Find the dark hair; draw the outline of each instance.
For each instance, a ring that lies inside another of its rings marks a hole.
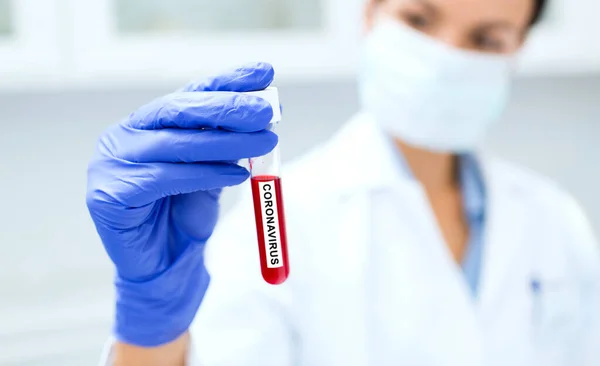
[[[532,26],[538,23],[541,19],[543,15],[544,11],[547,6],[548,1],[546,0],[534,0],[534,9],[531,21],[530,23]]]

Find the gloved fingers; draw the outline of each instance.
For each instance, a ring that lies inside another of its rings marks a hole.
[[[181,240],[175,240],[186,243],[190,239],[197,242],[206,242],[211,235],[219,217],[219,201],[221,189],[202,191],[186,194],[179,195],[171,197],[171,209],[170,213],[171,219],[178,223],[178,228],[174,235],[180,235],[186,238]],[[172,257],[177,258],[181,249],[174,245],[171,247]],[[200,214],[203,220],[197,219]]]
[[[192,92],[205,91],[219,91],[242,92],[256,91],[265,89],[272,83],[274,76],[274,69],[269,63],[259,62],[242,65],[234,69],[226,71],[217,75],[193,82],[184,87],[182,91]]]
[[[170,163],[149,163],[135,164],[114,159],[110,164],[116,167],[110,169],[110,175],[106,175],[107,163],[103,167],[103,171],[89,171],[89,181],[87,201],[91,210],[100,211],[105,204],[116,204],[130,208],[139,208],[165,197],[201,191],[211,190],[241,184],[249,177],[249,173],[246,169],[235,164],[219,163],[194,163],[190,164]],[[101,179],[93,179],[96,174],[103,175]]]
[[[118,126],[112,133],[112,142],[109,147],[111,156],[131,162],[141,163],[164,162],[189,163],[193,162],[230,161],[237,161],[242,159],[266,155],[277,145],[278,139],[277,135],[270,131],[264,130],[258,132],[246,133],[231,132],[222,130],[194,130],[166,129],[150,131],[146,130],[134,130],[125,126]]]
[[[259,97],[231,92],[207,92],[199,93],[183,92],[166,95],[142,107],[132,114],[124,124],[134,129],[147,130],[152,130],[168,128],[193,129],[219,128],[239,132],[253,132],[264,130],[270,122],[273,116],[272,106],[265,100]]]

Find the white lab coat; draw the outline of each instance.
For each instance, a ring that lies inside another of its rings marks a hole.
[[[355,366],[388,365],[459,366],[600,365],[600,256],[589,225],[580,208],[569,195],[543,177],[481,154],[479,158],[487,190],[487,216],[479,296],[474,299],[460,269],[445,245],[421,185],[398,173],[398,167],[381,133],[367,115],[360,115],[347,124],[335,137],[287,168],[282,181],[285,197],[291,270],[289,280],[282,286],[270,286],[261,279],[252,204],[248,198],[219,224],[207,247],[207,264],[213,280],[191,330],[193,346],[188,365],[215,366]],[[532,280],[541,282],[541,292],[532,291]]]

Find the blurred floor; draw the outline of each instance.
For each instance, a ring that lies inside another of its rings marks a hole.
[[[38,366],[93,365],[109,329],[112,306],[111,269],[88,217],[84,201],[86,166],[97,137],[106,126],[117,121],[143,103],[169,90],[72,92],[55,94],[38,94],[0,95],[0,164],[2,175],[0,187],[4,195],[0,226],[0,365]],[[587,210],[595,226],[596,233],[600,233],[600,168],[600,77],[578,77],[580,78],[521,80],[517,83],[513,102],[504,123],[496,127],[488,145],[500,155],[522,163],[552,177],[573,192]],[[297,156],[311,146],[328,138],[356,109],[354,84],[349,81],[322,85],[280,85],[285,117],[281,130],[282,151],[285,161]],[[232,192],[224,198],[225,207],[230,207],[236,196]]]

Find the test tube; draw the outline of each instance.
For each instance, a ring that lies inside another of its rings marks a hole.
[[[249,159],[251,182],[259,252],[260,256],[261,272],[264,280],[268,283],[274,285],[282,284],[287,278],[289,274],[289,267],[285,219],[280,170],[280,153],[278,144],[269,154],[259,157]],[[273,109],[273,118],[268,129],[274,132],[281,119],[281,113],[277,88],[271,87],[262,91],[246,93],[263,98],[269,102]]]

